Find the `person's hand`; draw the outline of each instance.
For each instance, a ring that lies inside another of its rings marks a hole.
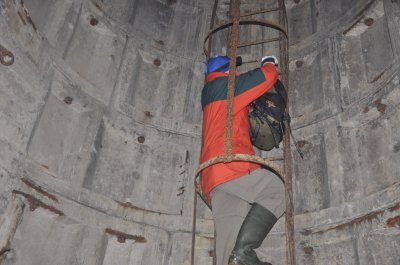
[[[278,59],[274,56],[264,56],[263,58],[262,56],[261,62],[261,66],[262,66],[266,64],[272,64],[276,66],[278,66]]]

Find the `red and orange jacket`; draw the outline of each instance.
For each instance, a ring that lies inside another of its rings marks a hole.
[[[233,120],[232,151],[233,154],[249,154],[254,155],[254,150],[250,141],[248,113],[249,111],[249,104],[273,87],[278,77],[275,67],[271,64],[265,64],[264,66],[242,74],[237,74],[235,81]],[[214,72],[206,76],[206,84],[202,91],[203,125],[203,131],[202,148],[200,158],[200,163],[224,154],[227,107],[228,73]],[[261,166],[248,162],[231,162],[229,163],[218,163],[203,170],[201,174],[201,187],[209,202],[211,201],[210,193],[212,189],[221,184],[247,174]]]

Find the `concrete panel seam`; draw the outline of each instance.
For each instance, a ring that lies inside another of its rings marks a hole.
[[[28,140],[26,150],[26,154],[28,154],[31,146],[32,145],[32,141],[39,124],[46,106],[49,98],[51,94],[51,89],[53,81],[54,71],[51,71],[53,72],[49,75],[51,79],[51,81],[49,85],[49,87],[45,96],[43,100],[44,103],[41,108],[34,123]]]
[[[66,58],[68,53],[71,46],[71,44],[76,34],[76,33],[82,12],[83,7],[83,3],[81,3],[79,9],[78,14],[77,14],[75,22],[73,26],[73,30],[71,35],[67,43],[64,51],[61,58],[65,61]]]
[[[123,64],[124,59],[127,52],[128,42],[128,37],[129,36],[125,35],[125,42],[123,48],[122,54],[121,55],[121,59],[119,63],[118,69],[116,73],[116,77],[114,83],[112,92],[110,96],[108,104],[108,108],[111,108],[113,103],[117,87],[118,83],[118,78],[120,74]]]
[[[0,219],[0,264],[4,257],[11,249],[9,248],[12,240],[20,222],[21,222],[24,209],[24,204],[21,199],[16,196],[12,194],[10,198],[10,202],[5,212]]]

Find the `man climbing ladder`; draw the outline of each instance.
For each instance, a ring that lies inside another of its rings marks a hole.
[[[201,187],[208,201],[211,202],[216,231],[216,253],[217,265],[235,264],[242,265],[266,265],[270,264],[259,260],[254,250],[259,247],[280,216],[285,212],[285,193],[282,181],[272,172],[260,168],[260,165],[249,162],[233,161],[228,163],[218,163],[204,169],[201,174]],[[202,92],[203,122],[203,141],[201,155],[201,163],[224,154],[227,105],[229,58],[225,56],[218,56],[210,59],[206,65],[206,83]],[[232,141],[232,154],[245,154],[254,155],[254,150],[250,140],[248,115],[250,103],[271,89],[277,80],[277,73],[275,67],[279,61],[273,56],[262,57],[261,67],[242,74],[236,73],[234,93],[234,102],[232,126],[233,130]]]

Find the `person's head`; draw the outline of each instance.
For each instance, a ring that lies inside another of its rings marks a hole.
[[[225,56],[219,56],[221,55],[210,58],[208,61],[205,65],[204,73],[207,75],[210,73],[215,72],[228,72],[229,70],[229,65],[230,61],[229,57]],[[241,57],[239,55],[236,60],[236,66],[237,66],[241,65],[242,61]]]
[[[204,73],[207,75],[210,73],[215,72],[225,72],[229,71],[229,64],[230,60],[229,57],[225,56],[217,56],[210,58],[206,64],[205,65]]]

